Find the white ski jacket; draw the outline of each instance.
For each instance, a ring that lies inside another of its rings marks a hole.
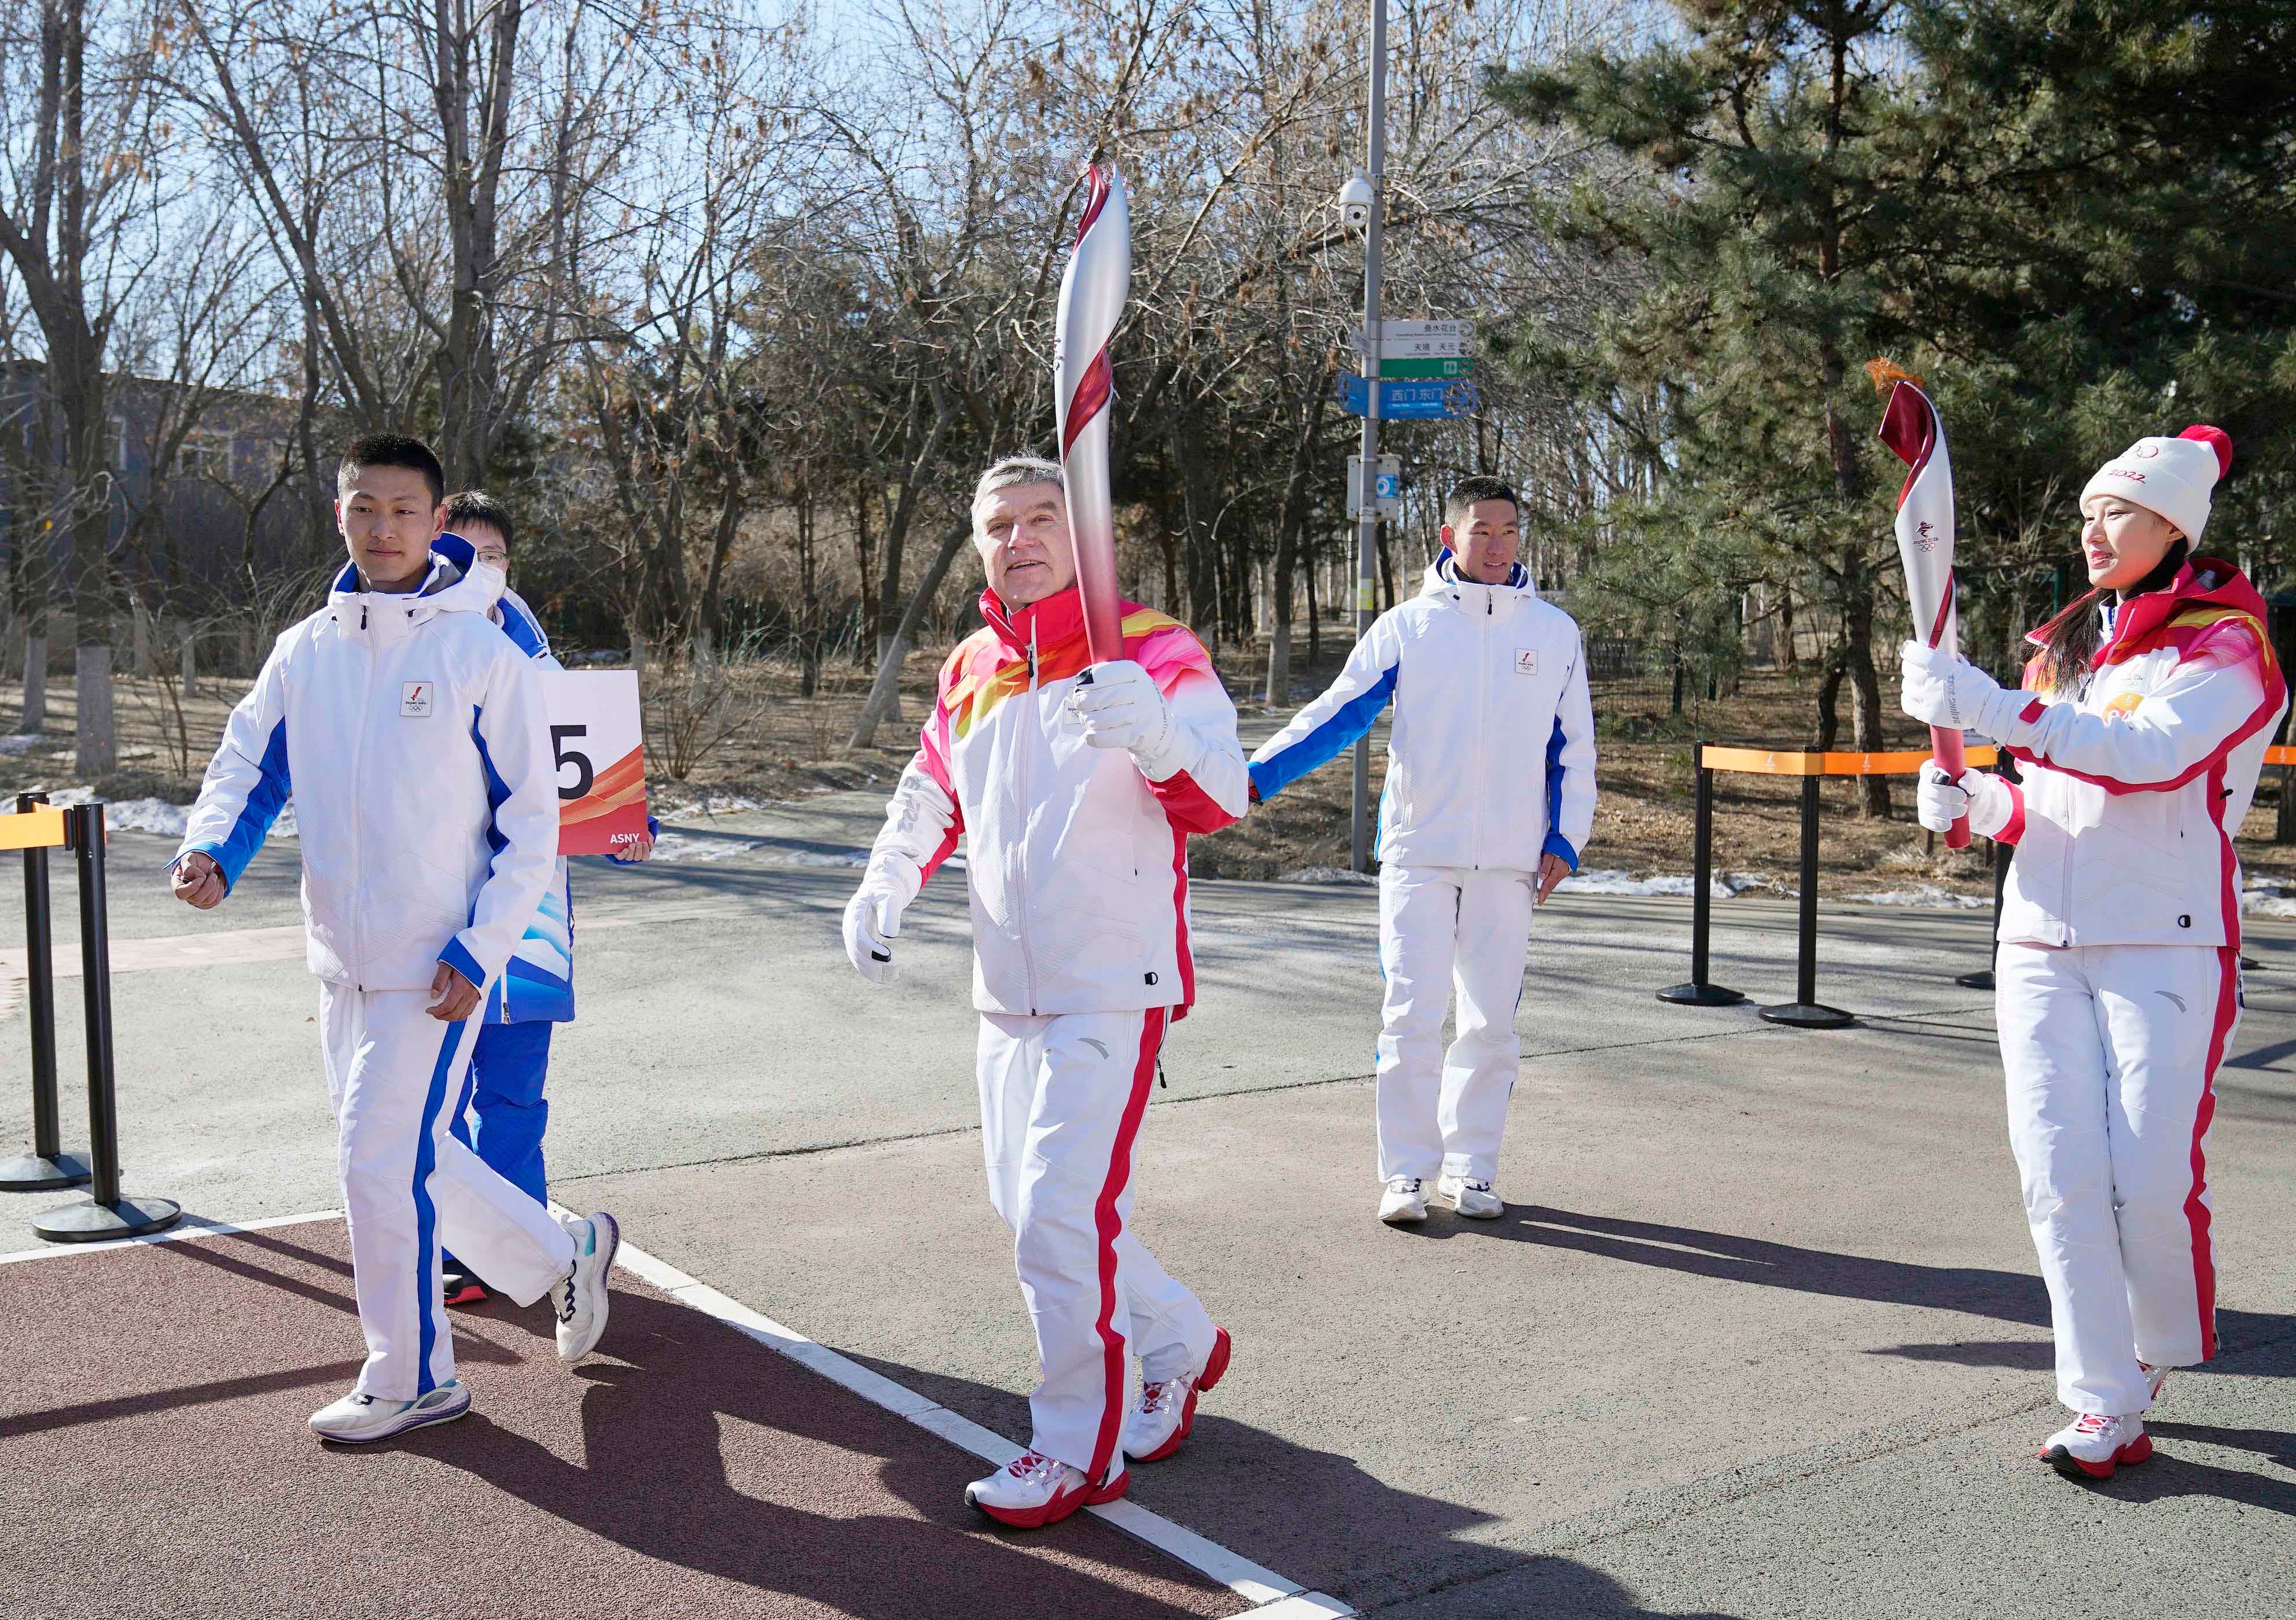
[[[2266,633],[2264,601],[2232,564],[2203,556],[2188,562],[2171,586],[2124,602],[2111,618],[2092,672],[2078,694],[2005,691],[1989,699],[1982,724],[2020,763],[2021,784],[1970,772],[1972,830],[2016,847],[2000,914],[1999,938],[2055,946],[2148,945],[2238,945],[2241,873],[2234,839],[2249,809],[2287,693]]]
[[[1378,859],[1406,866],[1537,870],[1543,852],[1559,855],[1574,871],[1591,831],[1595,797],[1595,734],[1580,633],[1571,617],[1541,599],[1520,563],[1506,585],[1488,585],[1458,577],[1447,550],[1428,569],[1422,594],[1381,616],[1357,643],[1334,683],[1253,755],[1250,768],[1253,796],[1263,800],[1336,756],[1369,730],[1391,698],[1396,707],[1379,817]]]
[[[1247,781],[1234,708],[1199,641],[1178,622],[1136,604],[1121,604],[1124,651],[1152,677],[1177,721],[1162,757],[1137,763],[1129,749],[1090,747],[1064,700],[1088,662],[1079,597],[1074,588],[1009,614],[992,593],[980,598],[987,627],[959,643],[943,667],[918,749],[892,796],[861,888],[908,904],[964,836],[974,953],[974,1006],[982,1012],[1034,1015],[1185,1008],[1193,1002],[1194,970],[1189,938],[1187,837],[1232,823],[1246,808]]]
[[[309,970],[326,980],[363,990],[428,990],[442,961],[484,990],[497,979],[536,914],[557,860],[558,803],[545,709],[530,659],[488,617],[504,587],[500,570],[471,567],[468,548],[453,540],[433,549],[425,583],[409,595],[361,592],[353,567],[339,575],[326,607],[280,635],[252,690],[235,709],[208,771],[176,858],[203,852],[234,885],[291,792],[296,805]]]

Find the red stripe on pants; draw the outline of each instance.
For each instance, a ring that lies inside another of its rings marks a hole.
[[[1108,1174],[1095,1205],[1100,1306],[1096,1327],[1104,1348],[1104,1405],[1087,1477],[1095,1484],[1106,1477],[1119,1443],[1128,1384],[1126,1338],[1114,1331],[1113,1320],[1118,1297],[1116,1240],[1122,1228],[1117,1206],[1128,1182],[1132,1150],[1149,1098],[1168,1010],[1158,1008],[1144,1012],[1142,1036],[1129,1096],[1114,1140]]]
[[[2215,1103],[2214,1079],[2238,1012],[2239,952],[2237,945],[2219,947],[2220,988],[2191,1145],[2192,1182],[2185,1207],[2192,1235],[2197,1305],[2200,1319],[2202,1361],[2212,1358],[2216,1353],[2216,1280],[2212,1252],[2211,1213],[2204,1200],[2207,1187],[2203,1142],[2212,1120]]]

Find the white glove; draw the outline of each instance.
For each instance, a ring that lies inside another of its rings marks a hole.
[[[897,895],[866,885],[849,900],[843,917],[843,937],[849,961],[864,978],[879,986],[896,981],[899,972],[892,959],[891,942],[898,937],[904,904]]]
[[[1931,831],[1946,831],[1969,814],[1972,795],[1963,784],[1972,773],[1964,771],[1960,778],[1949,777],[1934,759],[1923,760],[1918,773],[1916,813],[1919,824]]]
[[[1086,742],[1096,748],[1124,747],[1143,761],[1157,759],[1169,745],[1176,723],[1171,708],[1148,672],[1135,661],[1121,659],[1092,665],[1086,672],[1090,681],[1079,680],[1068,694],[1067,706],[1082,724]]]
[[[2005,691],[1993,678],[1958,655],[1908,641],[1901,649],[1901,708],[1912,718],[1937,727],[1978,732],[1998,740],[2009,740],[2005,730],[2030,699],[2028,694]]]

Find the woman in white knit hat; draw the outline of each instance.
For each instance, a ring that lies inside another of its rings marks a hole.
[[[1921,823],[1940,830],[1965,813],[1974,830],[2016,846],[2001,915],[1996,1015],[2007,1083],[2010,1134],[2054,1319],[2059,1396],[2076,1420],[2046,1441],[2041,1458],[2070,1478],[2101,1479],[2152,1452],[2141,1416],[2159,1397],[2168,1370],[2215,1354],[2215,1280],[2205,1148],[2214,1106],[2212,1082],[2239,1014],[2240,871],[2234,846],[2286,696],[2266,634],[2262,597],[2231,563],[2197,553],[2217,482],[2231,465],[2231,441],[2218,429],[2195,425],[2176,438],[2144,438],[2100,470],[2082,492],[2082,548],[2092,590],[2029,637],[2035,649],[2020,690],[2005,690],[1964,660],[1909,642],[1903,650],[1903,708],[1914,719],[1991,736],[2022,764],[2022,786],[1972,771],[1954,779],[1925,765],[1919,792]]]

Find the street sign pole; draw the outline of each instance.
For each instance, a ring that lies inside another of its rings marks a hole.
[[[1365,227],[1364,373],[1369,394],[1362,427],[1357,556],[1357,633],[1359,641],[1368,634],[1374,617],[1379,504],[1375,487],[1381,464],[1378,438],[1381,367],[1381,298],[1387,0],[1371,0],[1368,122],[1368,176],[1372,195]],[[1351,871],[1369,872],[1369,742],[1367,734],[1356,742],[1352,763]]]

